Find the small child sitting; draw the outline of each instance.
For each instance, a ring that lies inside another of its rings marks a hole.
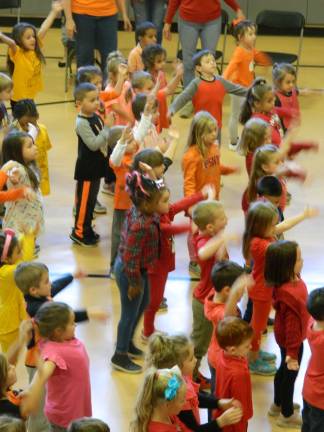
[[[144,70],[144,65],[142,59],[142,52],[144,48],[148,45],[152,44],[156,44],[157,40],[157,31],[156,27],[153,23],[148,21],[144,21],[137,25],[135,35],[138,42],[135,48],[130,51],[128,58],[128,65],[129,73],[133,74],[135,72]]]
[[[247,430],[248,426],[248,421],[253,415],[252,394],[251,379],[248,365],[247,356],[251,347],[253,331],[249,324],[237,317],[227,317],[218,324],[216,331],[216,335],[218,343],[222,350],[217,357],[216,366],[217,371],[216,390],[216,394],[221,398],[234,398],[240,402],[243,413],[243,417],[239,423],[224,428],[224,432],[242,432]]]

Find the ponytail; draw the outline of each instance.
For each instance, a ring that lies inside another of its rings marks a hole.
[[[127,189],[130,195],[131,200],[136,207],[140,207],[145,202],[151,203],[152,201],[157,200],[166,189],[162,179],[157,181],[149,179],[146,175],[144,175],[137,171],[134,171],[126,176],[126,183]]]
[[[251,117],[254,110],[254,105],[257,100],[259,103],[267,92],[272,90],[271,86],[267,83],[265,79],[261,78],[254,79],[254,81],[248,91],[244,102],[242,106],[240,115],[239,120],[243,126]]]

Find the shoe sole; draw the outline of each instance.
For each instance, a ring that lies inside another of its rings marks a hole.
[[[276,426],[281,427],[279,428],[292,429],[300,430],[302,426],[302,424],[292,423],[284,423],[276,422]]]
[[[96,243],[92,245],[93,244],[89,245],[91,244],[88,245],[84,243],[78,239],[71,235],[68,237],[76,244],[83,247],[89,248],[93,248],[97,246],[97,243]]]
[[[110,362],[112,367],[117,370],[120,371],[131,374],[138,374],[143,372],[143,370],[142,368],[138,370],[134,371],[136,370],[129,370],[122,367],[113,363],[114,362]]]
[[[128,355],[131,359],[135,359],[139,360],[144,359],[144,354],[141,355],[137,354],[133,354],[129,352],[128,351]]]

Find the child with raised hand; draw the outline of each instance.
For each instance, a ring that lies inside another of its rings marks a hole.
[[[255,49],[256,33],[256,25],[252,21],[246,20],[239,20],[233,27],[233,34],[237,45],[228,64],[222,76],[227,80],[245,87],[250,87],[250,86],[255,78],[255,73],[254,69],[255,65],[267,66],[271,65],[271,59],[265,54]],[[229,121],[230,149],[235,150],[238,140],[238,123],[242,98],[235,95],[231,95],[231,113]]]
[[[34,230],[37,228],[38,233],[43,230],[44,223],[43,204],[39,184],[38,171],[36,163],[37,153],[37,148],[31,136],[25,132],[15,131],[11,131],[6,137],[3,142],[2,153],[2,158],[4,165],[8,162],[15,161],[15,166],[13,169],[17,175],[17,180],[13,183],[13,176],[8,177],[7,184],[8,191],[17,187],[26,187],[33,190],[33,195],[16,201],[10,201],[6,202],[6,210],[3,222],[4,227],[13,229],[17,233],[21,233],[24,226],[28,226],[29,229]]]
[[[75,168],[74,178],[77,182],[76,189],[75,205],[76,209],[74,227],[70,235],[72,241],[84,247],[95,247],[99,239],[99,235],[95,233],[92,227],[93,214],[97,200],[101,178],[105,177],[108,165],[107,162],[107,151],[109,146],[112,145],[111,138],[114,138],[113,127],[114,118],[111,114],[104,117],[104,122],[100,116],[96,113],[99,107],[99,93],[97,88],[94,84],[88,83],[81,83],[75,90],[74,94],[79,113],[76,120],[76,131],[78,138],[78,155]]]
[[[311,357],[305,375],[302,393],[303,397],[302,426],[302,432],[321,432],[324,419],[324,389],[323,391],[324,371],[323,355],[324,349],[324,288],[319,288],[314,290],[309,294],[307,304],[307,309],[312,318],[309,321],[306,335],[311,351]]]
[[[251,325],[254,332],[249,361],[249,366],[252,373],[263,375],[275,375],[276,369],[272,363],[276,357],[274,354],[260,350],[261,340],[262,334],[266,327],[272,304],[272,289],[266,285],[264,278],[265,257],[268,247],[276,240],[275,237],[307,219],[316,217],[318,213],[317,209],[307,207],[303,212],[278,224],[278,212],[275,206],[269,202],[258,202],[251,203],[246,218],[242,249],[244,258],[248,261],[253,260],[253,266],[252,275],[255,283],[249,291],[249,297],[253,303],[253,311]]]
[[[193,61],[197,72],[199,76],[191,81],[181,94],[176,97],[172,103],[169,109],[170,116],[172,116],[188,103],[187,102],[192,101],[195,113],[202,111],[206,111],[210,113],[217,122],[219,129],[219,142],[220,140],[220,133],[222,126],[222,107],[224,98],[227,93],[239,96],[245,96],[247,92],[246,88],[228,81],[222,77],[216,75],[216,62],[213,51],[208,50],[201,50],[193,56]]]
[[[45,58],[42,52],[43,40],[46,34],[57,16],[63,9],[62,0],[57,0],[52,2],[51,10],[38,31],[32,24],[23,22],[17,24],[13,27],[12,34],[12,39],[0,33],[0,40],[9,46],[8,57],[8,66],[13,82],[13,94],[11,99],[12,107],[18,100],[26,98],[34,99],[38,93],[43,89],[42,68],[42,63],[45,63]]]
[[[48,301],[55,301],[54,297],[71,283],[75,279],[79,279],[87,275],[78,269],[74,274],[67,274],[52,282],[49,279],[49,272],[48,267],[44,264],[36,262],[25,262],[18,265],[14,275],[16,284],[23,294],[25,299],[28,316],[33,319],[41,306]],[[25,362],[29,378],[29,382],[31,382],[36,372],[37,362],[39,355],[39,351],[40,337],[37,326],[33,325],[33,332],[32,337],[28,344],[28,349]],[[30,415],[28,422],[29,429],[35,432],[50,428],[44,413],[45,393],[44,391],[37,414]],[[89,319],[96,319],[103,320],[107,319],[107,314],[103,309],[89,308],[74,311],[76,323],[87,321]]]
[[[214,394],[216,377],[216,358],[220,351],[216,336],[216,329],[219,322],[227,315],[241,316],[241,313],[237,305],[245,291],[252,283],[251,279],[246,276],[243,268],[233,261],[227,260],[216,262],[211,271],[211,276],[213,287],[205,299],[204,306],[204,311],[205,317],[213,324],[213,331],[208,350],[208,362],[211,374],[211,390]]]
[[[90,418],[92,414],[91,401],[91,393],[88,355],[82,342],[75,337],[75,318],[73,310],[66,303],[56,302],[47,302],[40,307],[34,318],[35,322],[38,327],[42,341],[40,345],[41,357],[44,362],[35,375],[31,384],[23,399],[22,406],[23,412],[35,412],[38,408],[43,390],[46,383],[47,395],[44,412],[53,430],[66,431],[70,422],[85,416]]]
[[[15,105],[13,109],[13,117],[17,121],[13,123],[12,127],[17,127],[17,129],[29,133],[30,128],[30,124],[36,127],[36,134],[35,143],[37,150],[36,164],[40,172],[40,189],[43,196],[49,195],[50,191],[50,184],[47,153],[52,147],[46,126],[38,122],[39,114],[35,102],[31,99],[20,99]]]
[[[177,416],[181,423],[181,431],[221,431],[223,427],[240,421],[242,414],[240,409],[233,399],[217,399],[213,394],[211,395],[199,391],[199,385],[192,381],[192,376],[196,362],[193,345],[187,336],[181,334],[168,336],[163,334],[156,334],[150,338],[149,347],[146,359],[146,363],[147,367],[166,368],[176,364],[180,369],[184,380],[186,384],[186,390],[185,403]],[[218,419],[204,424],[200,423],[199,408],[217,409],[218,408],[224,412]]]
[[[264,275],[266,284],[273,288],[273,304],[276,312],[275,316],[274,329],[275,338],[280,348],[281,358],[280,366],[276,373],[274,380],[274,401],[267,413],[271,416],[279,416],[276,424],[282,428],[301,427],[302,419],[298,411],[300,407],[293,403],[294,387],[303,353],[303,342],[306,338],[306,333],[310,316],[306,307],[308,292],[305,284],[301,277],[303,262],[300,248],[297,243],[292,241],[283,240],[271,244],[266,250]]]
[[[142,175],[137,171],[133,171],[127,178],[126,183],[134,206],[128,211],[123,227],[119,249],[114,268],[115,275],[120,294],[121,304],[121,317],[118,325],[116,350],[111,359],[112,366],[118,370],[129,373],[140,373],[143,368],[130,359],[142,357],[143,352],[134,345],[133,338],[136,327],[149,301],[150,290],[148,276],[148,271],[155,265],[160,253],[160,232],[159,227],[160,215],[169,212],[169,191],[161,182],[157,182]]]
[[[131,423],[130,428],[130,432],[156,432],[160,431],[171,432],[176,432],[181,430],[179,422],[176,416],[181,410],[185,401],[186,385],[182,377],[181,372],[176,365],[170,369],[162,369],[150,368],[146,371],[143,383],[138,395],[135,407],[135,414],[134,419]]]
[[[204,302],[213,287],[211,276],[211,272],[214,265],[217,261],[228,259],[228,255],[225,246],[225,237],[222,233],[227,224],[227,218],[223,206],[219,201],[212,200],[198,203],[193,209],[192,214],[192,219],[198,230],[194,235],[193,240],[194,248],[201,271],[201,275],[200,280],[195,287],[193,293],[192,307],[193,315],[193,323],[192,338],[195,350],[195,356],[197,359],[196,369],[194,375],[194,379],[203,380],[202,376],[198,374],[198,369],[202,358],[207,352],[212,334],[212,323],[204,316]]]
[[[126,72],[123,76],[124,81],[122,87],[120,95],[116,98],[106,101],[105,104],[106,112],[114,112],[116,117],[115,122],[116,125],[125,125],[134,123],[134,119],[131,106],[132,98],[131,84],[128,78],[128,74],[127,61],[120,51],[113,51],[108,56],[107,60],[108,82],[105,88],[105,92],[111,92],[116,86],[120,75],[120,66],[123,65],[126,67]]]
[[[241,420],[235,424],[224,428],[224,432],[247,432],[249,419],[253,416],[252,389],[247,357],[250,348],[253,335],[253,330],[245,321],[237,317],[228,316],[218,323],[216,330],[216,335],[221,351],[216,360],[217,377],[216,382],[216,394],[221,398],[232,398],[236,400],[240,403],[242,414]]]
[[[0,233],[0,284],[1,288],[0,293],[0,343],[3,354],[7,352],[9,347],[18,337],[19,326],[22,321],[27,318],[25,302],[22,294],[16,285],[14,278],[14,273],[16,268],[21,261],[29,261],[33,259],[34,254],[35,234],[30,231],[21,237],[20,242],[13,231],[8,229]]]
[[[148,45],[152,44],[156,44],[157,40],[157,29],[153,22],[145,21],[136,26],[135,36],[138,43],[135,48],[130,51],[128,58],[128,68],[131,75],[135,72],[144,70],[144,65],[142,59],[142,53],[144,48]]]
[[[84,418],[79,419],[72,422],[69,426],[67,432],[110,432],[110,428],[109,427],[106,423],[99,419],[95,418],[88,418],[84,417]]]
[[[182,160],[182,167],[184,178],[184,197],[189,196],[200,191],[205,185],[210,184],[214,186],[216,193],[216,199],[219,199],[220,190],[221,176],[236,172],[237,168],[222,165],[220,161],[220,153],[219,144],[217,139],[218,133],[218,127],[217,122],[213,116],[206,111],[201,111],[196,113],[192,121],[189,133],[187,147]],[[197,266],[195,254],[192,244],[192,236],[189,232],[188,239],[188,248],[190,260],[189,269],[194,273],[199,274],[199,269]]]

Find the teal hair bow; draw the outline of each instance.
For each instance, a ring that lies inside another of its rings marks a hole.
[[[169,401],[173,400],[176,396],[179,388],[180,386],[180,381],[176,375],[175,374],[168,380],[167,387],[164,392],[165,398],[165,399]]]

